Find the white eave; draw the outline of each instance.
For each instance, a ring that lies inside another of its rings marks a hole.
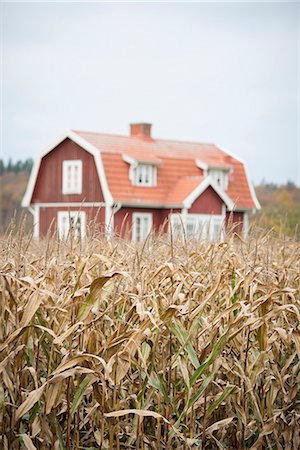
[[[261,210],[261,207],[256,195],[253,184],[252,183],[249,174],[245,161],[230,151],[219,145],[215,145],[226,154],[227,154],[242,164],[244,168],[251,196],[257,210]]]
[[[185,208],[189,209],[197,198],[210,186],[211,186],[218,195],[223,201],[229,211],[230,211],[234,210],[235,204],[227,194],[227,193],[218,187],[217,185],[210,176],[207,176],[185,199],[183,202],[184,208]]]
[[[208,169],[208,165],[202,161],[198,159],[196,159],[195,162],[197,167],[201,169],[205,172],[207,172]]]
[[[123,161],[134,167],[137,167],[138,164],[147,164],[155,166],[158,166],[162,164],[162,161],[158,159],[137,158],[136,158],[128,154],[124,153],[122,156]]]
[[[104,199],[107,204],[112,205],[113,203],[113,199],[111,194],[109,190],[107,182],[100,151],[94,146],[78,135],[74,132],[70,130],[62,136],[42,153],[35,161],[29,179],[25,193],[22,202],[22,207],[28,207],[30,206],[33,193],[36,182],[42,159],[45,156],[66,139],[68,138],[72,141],[76,143],[85,150],[89,153],[93,155],[100,183],[103,193]]]

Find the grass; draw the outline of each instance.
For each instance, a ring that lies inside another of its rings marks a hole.
[[[299,407],[300,327],[299,305],[300,245],[291,239],[258,233],[245,242],[237,236],[229,236],[221,244],[192,241],[177,241],[163,235],[150,237],[143,245],[120,239],[107,240],[94,234],[83,243],[70,239],[64,243],[50,237],[36,243],[20,229],[17,233],[12,230],[1,239],[0,368],[0,447],[4,449],[198,449],[296,449],[300,447]]]

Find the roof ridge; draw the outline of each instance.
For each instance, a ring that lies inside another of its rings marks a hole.
[[[72,129],[70,130],[75,133],[96,134],[94,135],[108,136],[119,137],[130,138],[133,136],[125,135],[110,133],[98,132],[94,131],[80,130],[76,130]]]
[[[120,137],[128,139],[134,139],[141,140],[144,142],[163,142],[178,143],[196,145],[206,145],[213,146],[224,153],[227,153],[223,149],[219,148],[220,147],[216,144],[212,142],[195,141],[183,140],[179,139],[179,140],[172,139],[154,138],[153,137],[149,140],[150,139],[141,139],[140,137],[128,135],[119,134],[113,133],[109,133],[93,131],[84,130],[80,130],[70,129],[75,133],[81,133],[98,135],[105,136]]]
[[[198,145],[196,144],[205,145],[211,145],[219,149],[219,148],[215,143],[209,142],[192,141],[186,140],[165,139],[158,138],[160,139],[154,139],[155,141],[170,142],[187,144]]]

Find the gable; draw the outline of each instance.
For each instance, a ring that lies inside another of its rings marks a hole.
[[[52,150],[42,157],[33,191],[31,202],[36,203],[69,202],[76,202],[80,201],[91,202],[99,202],[104,201],[103,195],[93,155],[88,152],[70,139],[66,138]],[[64,160],[82,160],[82,194],[63,194],[62,189],[62,168]]]
[[[214,190],[212,186],[208,186],[195,200],[187,211],[191,214],[223,214],[223,208],[226,207],[225,203],[215,190]]]

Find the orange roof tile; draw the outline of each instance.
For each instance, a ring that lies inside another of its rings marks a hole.
[[[196,189],[205,178],[204,176],[187,176],[179,179],[178,180],[173,187],[168,193],[166,197],[166,203],[183,203],[187,196]]]
[[[194,190],[196,181],[199,185],[204,174],[203,170],[196,166],[196,159],[210,167],[217,167],[230,168],[227,194],[235,204],[237,209],[245,209],[256,208],[255,201],[252,196],[245,169],[244,164],[213,144],[198,143],[156,139],[144,139],[133,136],[125,136],[79,131],[73,131],[79,136],[98,149],[101,153],[109,189],[114,200],[118,202],[162,205],[168,203],[181,203],[183,198]],[[129,164],[123,160],[123,155],[127,155],[139,161],[147,161],[156,164],[160,163],[157,170],[157,187],[149,187],[133,186],[129,178]]]

